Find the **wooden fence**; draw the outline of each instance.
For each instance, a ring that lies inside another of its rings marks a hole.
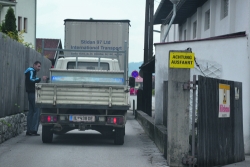
[[[245,160],[244,150],[243,129],[242,97],[242,83],[238,82],[222,80],[212,78],[208,78],[199,76],[198,81],[198,152],[197,157],[198,163],[198,167],[204,167],[219,166],[233,163]],[[225,84],[230,86],[230,117],[223,118],[219,118],[219,84]]]
[[[26,47],[2,33],[0,33],[0,118],[22,112],[28,110],[28,104],[27,95],[25,91],[25,77],[24,72],[28,67],[32,67],[34,62],[37,60],[42,63],[41,70],[37,74],[38,78],[44,75],[49,76],[49,69],[51,66],[51,61],[43,56],[39,53],[32,49]]]

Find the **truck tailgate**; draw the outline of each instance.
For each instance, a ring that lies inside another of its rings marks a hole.
[[[42,107],[54,107],[59,108],[66,105],[70,108],[83,108],[91,106],[97,108],[101,106],[105,106],[107,108],[122,107],[129,108],[128,95],[127,91],[125,86],[117,86],[119,85],[112,86],[104,85],[106,86],[94,85],[70,84],[48,83],[36,83],[36,105]]]

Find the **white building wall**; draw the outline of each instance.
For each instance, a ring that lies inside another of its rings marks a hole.
[[[249,18],[249,12],[250,8],[249,7],[250,1],[248,0],[234,1],[231,0],[230,3],[229,9],[230,11],[231,22],[230,26],[234,27],[234,32],[247,31],[245,30],[249,29],[248,21],[247,21]]]
[[[243,0],[237,1],[233,0],[229,0],[228,16],[222,18],[222,0],[208,0],[204,5],[198,8],[196,12],[181,25],[179,25],[179,31],[177,26],[175,32],[179,32],[179,36],[175,36],[173,39],[173,32],[172,27],[167,38],[166,42],[179,41],[183,41],[185,33],[184,32],[186,29],[186,40],[193,40],[193,22],[197,19],[197,34],[195,39],[200,39],[229,34],[244,31],[249,31],[250,27],[247,20],[250,19],[249,13],[250,7],[250,0]],[[205,27],[205,13],[210,9],[210,28],[206,30]],[[161,36],[163,36],[163,32],[162,30]],[[166,26],[161,25],[165,28]],[[178,11],[177,14],[178,16]]]
[[[25,42],[30,43],[34,46],[35,46],[36,36],[36,4],[37,0],[16,0],[17,3],[15,7],[12,7],[14,10],[16,18],[16,24],[18,29],[18,18],[19,16],[22,17],[22,30],[24,25],[24,18],[27,18],[27,33],[25,33],[23,34]],[[4,19],[5,21],[5,16],[9,7],[5,7],[0,11],[1,13],[1,23]]]
[[[32,43],[33,47],[35,45],[36,37],[36,1],[38,0],[17,0],[16,10],[16,19],[18,16],[22,17],[22,24],[25,24],[24,23],[24,18],[26,18],[28,19],[27,26],[27,33],[24,33],[24,41],[28,43]],[[18,19],[17,20],[17,26],[18,24]],[[22,30],[23,28],[23,26],[25,25],[22,25]]]
[[[244,133],[245,153],[250,153],[250,129],[249,131],[250,123],[250,102],[249,104],[250,96],[250,64],[249,60],[250,54],[250,47],[247,46],[250,42],[248,38],[236,38],[238,39],[233,39],[210,41],[182,43],[156,45],[156,66],[155,73],[156,77],[155,88],[155,110],[161,114],[163,111],[163,107],[161,101],[163,97],[162,91],[163,81],[167,80],[168,52],[168,51],[173,49],[178,50],[178,49],[182,50],[190,46],[196,54],[196,58],[202,63],[213,63],[222,67],[221,75],[216,75],[223,79],[239,81],[243,83],[243,119]],[[228,16],[222,18],[222,0],[208,0],[203,6],[199,7],[196,11],[186,22],[179,26],[179,36],[175,37],[174,40],[169,39],[168,42],[177,41],[183,41],[184,37],[184,30],[189,33],[187,40],[193,40],[193,22],[197,19],[197,32],[196,39],[200,39],[240,32],[245,31],[248,37],[250,30],[250,0],[242,0],[238,1],[234,0],[229,0]],[[210,28],[205,31],[205,13],[210,9]],[[158,124],[162,123],[162,118],[156,115],[155,122]],[[190,72],[195,74],[194,69]]]
[[[233,38],[220,40],[204,41],[197,41],[185,43],[156,44],[156,48],[155,75],[156,79],[155,86],[155,110],[157,113],[155,116],[155,123],[162,124],[162,119],[163,107],[163,102],[162,104],[163,96],[163,81],[167,81],[168,70],[168,66],[169,50],[183,50],[184,48],[191,47],[193,52],[195,53],[195,56],[202,69],[206,70],[208,64],[215,64],[221,66],[220,73],[220,79],[238,81],[243,83],[243,118],[244,136],[245,152],[250,154],[250,136],[249,132],[250,122],[250,102],[249,104],[250,96],[250,69],[249,48],[247,45],[248,41],[247,37],[243,37],[239,38]],[[198,69],[197,67],[191,70],[191,74],[202,75],[202,73],[196,69]]]
[[[179,41],[179,34],[178,29],[179,25],[175,24],[172,24],[167,37],[165,40],[165,42],[174,41]],[[165,33],[168,27],[168,25],[161,25],[161,30],[160,41],[157,42],[161,42],[163,40],[164,36]]]
[[[217,73],[215,76],[222,79],[238,81],[243,83],[243,116],[244,138],[245,153],[250,154],[250,102],[249,104],[250,96],[250,61],[248,57],[250,57],[250,48],[248,45],[250,39],[246,38],[238,38],[234,39],[196,42],[156,45],[156,55],[155,74],[156,78],[155,87],[155,111],[157,111],[155,118],[155,124],[163,124],[163,106],[162,102],[163,96],[163,81],[167,81],[168,70],[167,72],[168,64],[168,56],[169,50],[182,50],[188,47],[191,47],[195,53],[199,64],[200,61],[201,66],[207,64],[214,64],[222,69],[217,76]],[[222,0],[208,0],[203,6],[199,7],[194,15],[187,19],[185,23],[179,26],[179,37],[178,36],[173,39],[169,38],[168,42],[175,41],[184,41],[184,30],[186,30],[187,40],[193,40],[193,22],[197,19],[197,32],[196,39],[200,39],[240,32],[245,31],[248,37],[250,29],[250,0],[242,0],[238,1],[234,0],[229,0],[228,16],[222,18]],[[205,31],[205,12],[209,10],[210,8],[210,28]],[[191,70],[191,74],[196,74],[203,75],[196,69]],[[171,37],[171,30],[169,35]]]

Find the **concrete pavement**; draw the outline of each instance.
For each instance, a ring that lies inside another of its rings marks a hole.
[[[240,162],[228,165],[222,166],[225,167],[250,167],[250,155],[245,155],[245,161]]]

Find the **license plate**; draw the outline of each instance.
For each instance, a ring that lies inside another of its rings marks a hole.
[[[69,120],[75,122],[95,122],[95,116],[83,115],[70,115]]]

